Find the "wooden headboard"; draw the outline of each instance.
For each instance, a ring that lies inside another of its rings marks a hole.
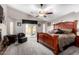
[[[68,21],[70,22],[62,22],[54,24],[54,29],[72,29],[72,32],[76,34],[77,30],[77,20],[76,20],[72,22]]]

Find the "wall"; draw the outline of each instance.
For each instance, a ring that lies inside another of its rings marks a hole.
[[[10,22],[13,22],[13,34],[16,34],[24,31],[25,25],[23,24],[20,25],[22,26],[17,26],[17,22],[21,22],[23,21],[12,18],[8,17],[7,20],[7,34],[10,34]],[[16,20],[16,21],[15,22],[15,20]]]
[[[9,36],[10,32],[10,22],[13,22],[13,29],[15,24],[15,23],[14,19],[12,19],[9,17],[7,17],[6,25],[7,27],[7,33]],[[14,28],[13,30],[13,35],[14,33]]]
[[[39,22],[37,23],[42,25],[38,26],[37,27],[37,32],[43,32],[43,24],[45,24],[45,32],[47,32],[48,24],[46,23],[49,23],[44,21],[44,22],[39,21],[41,22]]]
[[[24,32],[25,26],[24,24],[21,24],[21,26],[18,26],[17,23],[18,22],[22,23],[22,21],[18,21],[20,20],[14,22],[14,28],[15,26],[14,30],[15,28],[14,32],[15,34],[19,33]]]
[[[65,21],[71,21],[78,20],[77,17],[77,13],[76,12],[73,12],[69,13],[65,15],[64,15],[61,17],[54,20],[53,23],[55,23]]]
[[[7,33],[6,29],[6,25],[4,24],[0,24],[0,28],[2,31],[2,40],[4,35],[5,36]]]

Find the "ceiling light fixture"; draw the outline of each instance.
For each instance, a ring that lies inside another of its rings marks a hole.
[[[40,9],[42,10],[39,10],[39,16],[44,16],[45,14],[44,10]]]
[[[50,9],[47,10],[48,7],[44,8],[46,5],[44,4],[40,4],[40,7],[42,8],[38,8],[37,15],[34,17],[46,17],[51,14],[52,14],[54,13],[48,10]],[[36,12],[31,12],[34,14]]]

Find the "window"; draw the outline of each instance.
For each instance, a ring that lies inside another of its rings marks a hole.
[[[45,32],[45,24],[43,24],[43,32]]]
[[[10,34],[13,34],[13,22],[10,22]]]

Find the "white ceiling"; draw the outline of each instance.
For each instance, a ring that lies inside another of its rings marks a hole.
[[[79,12],[79,4],[46,4],[43,6],[43,10],[48,11],[50,11],[54,13],[50,15],[49,14],[46,18],[42,17],[38,17],[44,20],[53,20],[58,18],[69,13],[74,12]],[[26,13],[30,15],[33,15],[34,17],[39,14],[38,13],[38,12],[40,8],[41,8],[39,4],[8,4],[8,6],[9,6],[16,9]],[[32,14],[32,12],[33,12],[33,13]]]

